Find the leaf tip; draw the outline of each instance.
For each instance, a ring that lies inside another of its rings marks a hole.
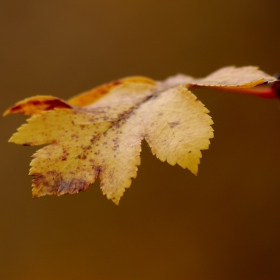
[[[116,206],[119,206],[120,198],[117,199],[113,198],[111,199]]]

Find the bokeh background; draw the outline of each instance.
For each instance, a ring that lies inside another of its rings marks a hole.
[[[31,198],[31,179],[28,175],[30,157],[37,148],[17,146],[6,141],[26,117],[15,115],[1,119],[0,258],[0,280],[29,279],[96,279],[100,280],[113,279],[190,279],[194,280],[269,279],[280,279],[280,161],[279,100],[268,100],[208,90],[195,90],[198,96],[209,109],[214,120],[215,136],[208,151],[204,151],[198,177],[177,166],[173,167],[154,158],[145,143],[143,143],[142,161],[137,178],[126,192],[118,207],[102,196],[97,183],[86,192],[75,196]],[[65,99],[97,85],[130,75],[143,75],[159,80],[179,72],[201,77],[221,67],[229,65],[257,65],[270,74],[280,71],[279,48],[279,18],[280,2],[259,0],[212,1],[202,0],[190,1],[114,0],[46,0],[10,1],[0,0],[0,76],[1,112],[19,100],[38,94],[58,96]]]

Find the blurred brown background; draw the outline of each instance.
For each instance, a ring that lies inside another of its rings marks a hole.
[[[215,135],[209,150],[204,152],[198,176],[193,176],[189,171],[160,162],[153,156],[145,143],[143,144],[142,163],[137,178],[126,192],[118,207],[102,196],[97,183],[86,192],[75,196],[31,198],[31,178],[27,175],[31,154],[38,148],[22,147],[7,143],[8,139],[26,117],[14,115],[1,119],[0,257],[0,279],[105,279],[190,279],[194,280],[239,279],[280,279],[280,171],[280,133],[279,128],[280,100],[267,100],[207,90],[200,90],[195,92],[210,110],[215,123]],[[1,112],[19,100],[38,94],[58,96],[65,99],[94,86],[129,75],[144,75],[159,80],[179,72],[201,77],[221,67],[229,65],[257,65],[272,75],[280,70],[279,49],[279,16],[280,2],[259,0],[215,1],[199,0],[195,1],[113,0],[2,1],[0,3],[0,74]]]

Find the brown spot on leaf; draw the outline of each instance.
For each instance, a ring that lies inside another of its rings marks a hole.
[[[179,125],[181,123],[177,121],[178,122],[169,122],[168,124],[170,128],[173,128]]]
[[[37,114],[41,112],[41,111],[52,110],[55,108],[68,108],[68,109],[72,108],[71,106],[61,99],[49,96],[37,96],[25,100],[16,104],[16,105],[10,108],[6,111],[4,112],[4,116],[5,116],[12,113],[17,113],[29,115],[33,114]]]
[[[27,142],[22,145],[24,146],[30,146],[34,145],[30,142]]]
[[[79,135],[75,134],[74,134],[71,135],[72,138],[77,138],[75,139],[79,138]]]
[[[113,146],[113,150],[116,151],[119,147],[119,139],[118,138],[114,138],[113,140],[112,138]]]

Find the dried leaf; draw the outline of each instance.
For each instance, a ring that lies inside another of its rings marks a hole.
[[[137,169],[140,164],[141,141],[145,138],[153,153],[162,161],[166,161],[172,165],[179,164],[182,168],[187,168],[196,175],[201,156],[201,150],[208,149],[210,143],[209,139],[213,137],[212,122],[207,110],[204,106],[188,89],[193,86],[201,86],[228,89],[242,89],[277,80],[253,67],[246,67],[240,68],[228,67],[217,71],[203,79],[197,79],[181,74],[159,83],[144,77],[131,77],[112,82],[81,94],[71,99],[67,102],[51,96],[39,96],[26,99],[7,110],[4,115],[15,113],[32,114],[31,118],[27,120],[27,124],[22,125],[9,141],[18,144],[31,146],[49,144],[36,152],[31,163],[30,175],[33,176],[32,191],[33,196],[73,194],[87,189],[99,176],[101,188],[104,195],[118,204],[126,188],[130,187],[132,178],[136,177]]]

